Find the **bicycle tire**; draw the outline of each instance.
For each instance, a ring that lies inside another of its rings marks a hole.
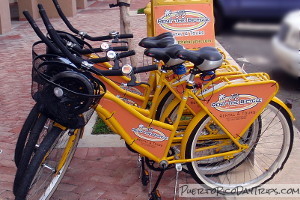
[[[38,140],[42,131],[47,120],[47,118],[45,115],[41,115],[36,121],[33,126],[28,136],[28,140],[23,150],[22,156],[20,159],[18,163],[18,167],[16,173],[13,186],[13,192],[15,195],[17,190],[18,190],[20,182],[21,181],[29,163],[34,151],[35,151]]]
[[[160,120],[167,106],[175,97],[172,93],[171,91],[167,93],[159,103],[159,104],[156,111],[155,116],[155,120]]]
[[[17,168],[18,166],[22,156],[26,141],[28,136],[38,117],[39,111],[39,105],[36,103],[31,110],[26,119],[19,134],[16,145],[14,156],[14,161]]]
[[[235,157],[234,159],[234,163],[232,158],[229,163],[228,160],[221,158],[223,157],[212,158],[208,160],[204,160],[200,161],[201,163],[201,169],[207,173],[205,174],[210,174],[212,175],[217,175],[228,171],[234,168],[244,160],[251,152],[252,151],[247,151],[247,152],[242,155],[243,156]],[[246,144],[247,143],[255,142],[258,138],[260,134],[259,129],[260,131],[260,117],[258,117],[258,120],[256,120],[240,140],[246,140],[242,143]],[[160,103],[157,110],[156,116],[157,120],[161,119],[162,115],[165,111],[167,107],[170,103],[175,97],[170,90],[164,97]],[[178,106],[177,106],[169,113],[168,114],[169,118],[172,122],[177,116]],[[221,128],[215,124],[214,123],[213,127],[209,127],[214,130],[213,131],[214,133],[218,132],[218,133],[222,132]],[[214,170],[213,174],[212,173],[210,169],[213,166],[215,166],[215,170]],[[231,145],[227,145],[228,148],[231,148]],[[208,121],[207,126],[209,126],[209,122]],[[222,149],[224,150],[224,146]],[[189,117],[191,116],[190,114]]]
[[[53,127],[51,131],[46,135],[40,146],[31,161],[22,180],[19,188],[16,194],[16,199],[49,199],[59,184],[71,161],[76,149],[79,139],[80,133],[76,132],[71,136],[69,136],[68,131],[64,131],[57,127]],[[50,176],[44,175],[49,172]],[[50,180],[46,179],[50,177]]]
[[[246,150],[244,150],[242,154],[237,154],[234,158],[214,157],[209,159],[203,160],[198,162],[198,165],[202,172],[207,175],[215,176],[223,174],[237,167],[244,162],[247,157],[251,155],[251,154],[255,148],[256,144],[260,137],[261,133],[261,117],[259,116],[245,133],[241,136],[239,140],[241,144],[246,144],[251,147]],[[198,142],[197,147],[203,146],[204,147],[208,141],[209,145],[207,146],[216,145],[221,146],[217,149],[217,153],[228,152],[226,151],[234,150],[233,144],[234,143],[230,142],[226,145],[223,144],[231,140],[230,139],[216,140],[214,141],[213,139],[206,141]],[[225,134],[220,127],[214,124],[210,127],[212,134],[218,133],[219,136],[222,133],[224,136]],[[212,155],[216,152],[213,148],[213,150],[208,150],[202,152],[202,156]],[[206,128],[210,123],[204,122]],[[208,121],[210,120],[205,120]]]
[[[173,109],[168,111],[168,113],[166,113],[166,111],[171,102],[176,98],[174,94],[170,91],[162,98],[162,99],[159,104],[156,111],[155,116],[155,120],[163,121],[166,123],[174,123],[177,117],[177,115],[179,103],[175,106],[174,105]],[[190,113],[190,114],[187,112],[181,117],[190,120],[192,119],[194,115]],[[182,130],[186,128],[187,126],[187,124],[180,124],[178,128],[180,130]],[[164,114],[168,118],[162,118]]]
[[[245,190],[260,186],[270,180],[282,169],[290,154],[292,148],[294,135],[292,121],[287,111],[275,102],[271,101],[269,104],[261,114],[261,133],[258,141],[254,144],[253,155],[249,156],[233,169],[229,170],[224,174],[224,173],[217,175],[208,175],[204,173],[198,165],[198,161],[187,163],[187,166],[192,176],[198,183],[203,184],[210,188],[222,188],[221,192],[226,193],[238,188]],[[209,117],[207,115],[199,121],[200,125],[194,129],[187,143],[186,152],[186,159],[198,157],[197,156],[195,151],[197,143],[197,138],[205,131],[204,127]],[[261,173],[260,176],[256,174]]]

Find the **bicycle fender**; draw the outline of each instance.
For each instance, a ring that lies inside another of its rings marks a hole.
[[[207,114],[205,111],[201,110],[201,111],[197,113],[197,114],[192,120],[189,124],[185,131],[184,135],[182,139],[181,145],[181,149],[180,151],[181,155],[180,155],[182,159],[185,159],[185,152],[187,143],[190,136],[193,130],[197,125]]]
[[[271,101],[273,101],[278,104],[287,111],[287,112],[290,116],[293,121],[296,120],[296,119],[293,114],[290,108],[287,107],[287,106],[283,101],[276,97],[273,97]]]

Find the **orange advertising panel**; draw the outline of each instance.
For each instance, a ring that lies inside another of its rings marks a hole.
[[[229,132],[235,137],[236,137],[243,133],[245,127],[249,128],[249,127],[254,120],[274,96],[278,88],[273,82],[268,82],[270,83],[266,83],[255,85],[247,85],[236,87],[225,87],[223,90],[219,91],[211,96],[206,98],[203,102],[209,110]],[[189,104],[194,108],[193,105]]]
[[[137,99],[128,95],[125,92],[125,94],[119,91],[110,85],[108,84],[104,84],[106,85],[106,89],[120,99],[126,103],[130,105],[135,105],[140,108],[143,103],[143,101],[139,99]],[[138,92],[140,91],[136,90],[130,90],[128,91],[132,92],[136,94],[140,94]],[[128,88],[122,88],[126,90]],[[134,87],[133,89],[135,89]]]
[[[149,124],[140,119],[118,104],[111,100],[107,99],[104,97],[101,101],[101,105],[107,110],[112,113],[112,117],[113,117],[118,121],[121,126],[129,135],[135,142],[138,145],[157,157],[162,158],[165,151],[167,147],[168,141],[172,131],[161,128],[157,126],[153,125],[153,123]]]
[[[213,7],[212,3],[202,3],[197,4],[177,5],[166,5],[154,6],[154,34],[156,35],[160,34],[164,32],[172,32],[179,44],[180,44],[190,49],[194,48],[198,48],[206,46],[215,46],[214,20],[213,11]]]

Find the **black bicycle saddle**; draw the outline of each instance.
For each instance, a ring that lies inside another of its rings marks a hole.
[[[223,59],[223,58],[221,54],[216,48],[212,47],[204,47],[198,50],[186,50],[184,49],[177,52],[177,57],[183,60],[189,61],[191,62],[202,71],[209,71],[214,70],[218,68],[222,65]]]
[[[165,64],[167,66],[174,66],[180,64],[182,64],[184,61],[180,59],[178,59],[177,54],[179,51],[184,49],[183,46],[177,44],[173,44],[164,48],[154,48],[146,49],[144,53],[147,56],[152,57],[158,60],[162,60]]]
[[[154,37],[150,37],[144,38],[139,42],[139,46],[146,48],[163,48],[176,43],[176,41],[171,32],[166,32]]]

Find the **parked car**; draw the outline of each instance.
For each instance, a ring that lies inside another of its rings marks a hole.
[[[299,10],[291,12],[284,18],[282,22],[281,27],[277,34],[273,37],[272,42],[273,49],[280,66],[287,72],[292,75],[300,78],[300,8]]]
[[[235,22],[242,20],[246,20],[265,21],[275,20],[279,21],[284,15],[290,11],[295,9],[300,8],[300,0],[214,0],[215,29],[216,33],[220,33],[223,29],[229,28],[233,26]]]

